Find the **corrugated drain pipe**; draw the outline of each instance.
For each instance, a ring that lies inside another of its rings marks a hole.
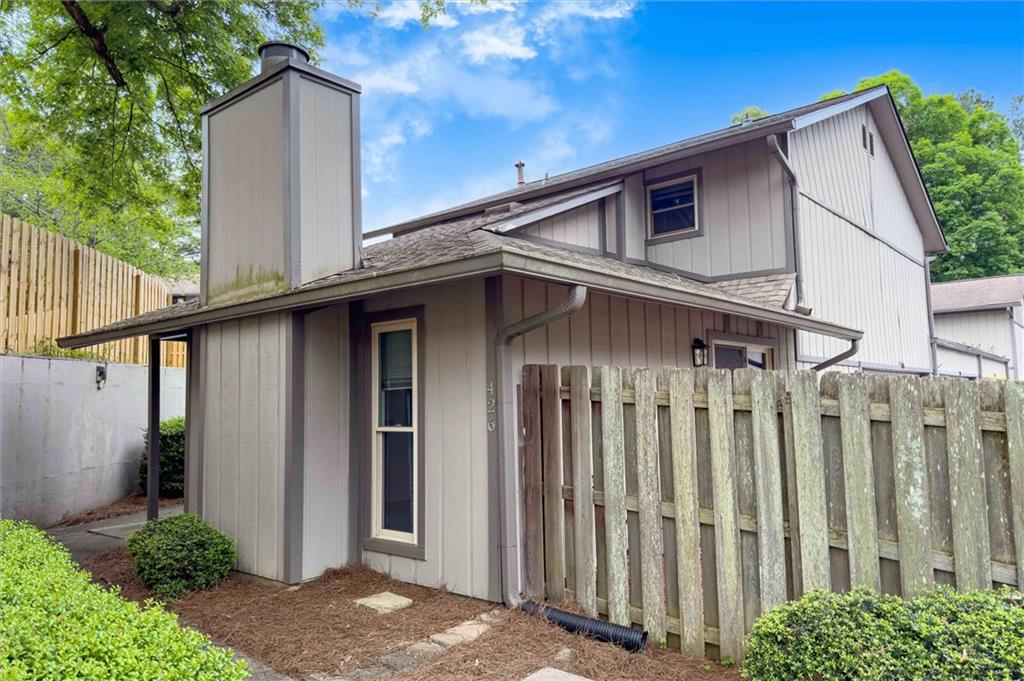
[[[587,298],[587,286],[574,285],[563,303],[501,329],[497,334],[495,351],[496,375],[496,390],[500,404],[498,423],[498,455],[499,493],[501,506],[499,523],[501,554],[500,560],[503,602],[510,608],[516,608],[522,601],[520,583],[519,521],[518,460],[515,454],[515,433],[511,425],[516,423],[512,394],[506,391],[506,353],[508,345],[517,337],[573,314],[582,308]]]
[[[806,305],[804,294],[803,279],[803,250],[800,236],[799,199],[800,190],[796,173],[788,158],[783,152],[775,134],[771,134],[766,137],[769,148],[791,180],[792,190],[791,205],[793,225],[793,236],[795,263],[795,284],[797,295],[795,310],[800,313],[806,315],[811,314],[811,308]]]

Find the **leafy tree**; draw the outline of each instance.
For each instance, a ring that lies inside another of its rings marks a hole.
[[[764,118],[770,115],[767,111],[756,105],[746,107],[740,111],[732,115],[731,120],[732,125],[742,124],[747,121],[752,121]]]
[[[909,76],[894,69],[879,76],[861,79],[854,91],[887,85],[894,98],[951,251],[937,258],[932,267],[933,280],[940,281],[970,277],[982,277],[1024,271],[1024,168],[1021,164],[1021,143],[1024,133],[1018,107],[1013,122],[994,110],[994,101],[971,89],[958,96],[934,94],[925,96]],[[822,97],[827,99],[844,93],[837,91]]]
[[[91,0],[0,0],[0,161],[0,206],[7,212],[74,237],[154,273],[177,274],[195,268],[201,172],[200,106],[249,78],[253,71],[257,46],[270,38],[299,42],[315,54],[323,44],[323,31],[313,15],[324,0],[217,0],[153,0],[130,2]],[[424,24],[446,9],[444,0],[420,0]],[[362,5],[362,0],[346,0],[350,6]]]

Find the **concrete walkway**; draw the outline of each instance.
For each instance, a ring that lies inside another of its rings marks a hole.
[[[130,514],[64,527],[46,530],[52,537],[67,547],[76,561],[100,552],[121,546],[127,537],[146,522],[146,510]],[[160,508],[160,517],[179,514],[183,511],[183,504]]]

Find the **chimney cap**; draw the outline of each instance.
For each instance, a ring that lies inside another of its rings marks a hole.
[[[281,41],[268,41],[259,46],[258,51],[259,56],[265,63],[267,60],[294,59],[308,64],[310,57],[308,50],[297,44],[286,41]]]

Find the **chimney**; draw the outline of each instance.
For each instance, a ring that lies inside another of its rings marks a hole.
[[[521,159],[515,165],[517,172],[517,185],[521,186],[525,184],[524,172],[525,164]]]
[[[295,44],[274,41],[259,47],[260,74],[206,105],[201,111],[203,152],[201,296],[202,305],[236,302],[291,289],[332,273],[360,267],[362,242],[359,121],[360,85],[309,65],[309,52]]]

